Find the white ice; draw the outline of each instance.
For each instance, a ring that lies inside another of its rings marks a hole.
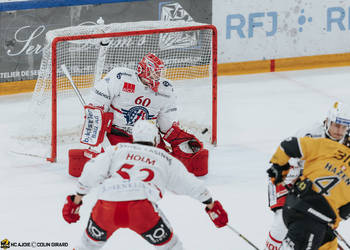
[[[266,171],[269,159],[281,140],[297,131],[323,119],[330,105],[336,100],[347,102],[350,95],[350,68],[345,67],[322,69],[236,76],[219,77],[218,98],[218,147],[211,149],[209,174],[203,178],[212,192],[215,199],[220,200],[229,215],[229,224],[262,249],[272,218],[272,213],[267,206],[267,180]],[[8,149],[16,145],[10,135],[16,133],[30,99],[28,94],[0,96],[0,188],[1,192],[0,211],[0,240],[6,238],[13,242],[68,242],[70,250],[79,239],[86,226],[90,211],[94,203],[94,193],[87,196],[81,209],[81,220],[75,224],[68,224],[62,219],[61,211],[66,195],[72,193],[77,180],[67,174],[67,158],[55,164],[48,163],[38,158],[11,154]],[[180,238],[187,250],[211,250],[254,249],[228,228],[216,229],[204,211],[203,205],[187,197],[167,193],[159,205],[170,221],[176,233]],[[149,244],[133,232],[126,230],[119,230],[112,236],[105,249],[133,250],[154,249]],[[350,242],[350,222],[344,221],[337,230]],[[64,248],[47,248],[51,249],[66,249]],[[193,86],[194,92],[198,90]]]

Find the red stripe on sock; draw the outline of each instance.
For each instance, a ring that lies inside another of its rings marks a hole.
[[[274,241],[277,243],[281,244],[283,242],[276,239],[271,236],[270,231],[269,233],[269,237]]]

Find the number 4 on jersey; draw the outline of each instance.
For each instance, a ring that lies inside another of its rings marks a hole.
[[[322,177],[315,179],[314,184],[320,189],[319,193],[322,194],[329,195],[329,191],[340,181],[339,177],[335,176],[330,176],[326,177]]]

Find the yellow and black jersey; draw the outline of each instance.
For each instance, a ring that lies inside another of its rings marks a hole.
[[[337,216],[337,225],[339,222],[339,215],[338,208],[350,202],[350,149],[344,145],[326,138],[314,138],[306,137],[298,138],[292,137],[283,141],[272,157],[270,162],[280,165],[285,165],[291,157],[300,158],[305,161],[304,168],[301,179],[307,178],[313,181],[313,190],[323,195],[333,209]]]

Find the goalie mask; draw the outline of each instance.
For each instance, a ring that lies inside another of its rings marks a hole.
[[[324,123],[325,128],[325,132],[328,137],[333,140],[341,142],[344,138],[350,126],[350,110],[348,106],[344,104],[339,102],[335,102],[331,109],[329,111],[326,119]]]
[[[162,60],[152,53],[148,53],[147,55],[142,58],[137,67],[138,75],[146,85],[148,85],[153,91],[157,92],[158,90],[159,82],[161,75],[165,68],[165,66]]]
[[[159,136],[158,129],[155,123],[155,121],[149,120],[138,120],[134,125],[132,130],[133,142],[150,143],[154,146],[156,146],[159,142]]]

